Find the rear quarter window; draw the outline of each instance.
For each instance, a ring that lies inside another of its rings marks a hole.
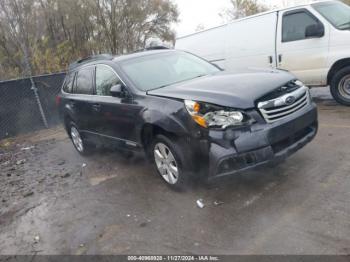
[[[79,94],[89,94],[89,95],[93,94],[93,68],[83,68],[78,71],[76,78],[76,86],[74,92],[74,93]]]
[[[63,87],[63,91],[67,93],[72,93],[73,85],[74,81],[75,73],[69,73],[66,77]]]

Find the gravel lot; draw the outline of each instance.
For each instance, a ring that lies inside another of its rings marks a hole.
[[[315,140],[277,168],[260,169],[210,185],[195,185],[184,193],[171,192],[140,155],[128,159],[116,152],[100,151],[85,159],[77,154],[62,128],[47,130],[13,139],[0,141],[0,254],[203,254],[350,254],[350,161],[350,109],[339,105],[330,99],[327,89],[315,89],[314,95],[319,107],[320,130]],[[206,206],[202,210],[195,204],[201,198]]]

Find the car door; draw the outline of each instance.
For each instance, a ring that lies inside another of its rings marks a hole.
[[[329,27],[318,18],[316,14],[305,8],[289,11],[281,11],[279,14],[279,18],[277,42],[277,68],[284,69],[290,71],[307,84],[310,85],[319,85],[324,84],[327,72],[327,63],[329,39]],[[312,25],[316,26],[317,25],[324,28],[324,32],[323,36],[308,38],[306,32],[307,28]]]
[[[132,146],[136,146],[135,131],[136,119],[141,107],[132,99],[130,91],[126,97],[111,97],[110,91],[111,87],[118,84],[121,84],[125,86],[114,69],[107,65],[101,64],[96,66],[95,77],[95,92],[93,113],[97,123],[96,130],[97,133],[102,136],[108,137],[123,143],[123,145]]]
[[[73,110],[75,115],[75,119],[76,123],[81,131],[91,131],[93,123],[91,122],[92,106],[92,101],[91,101],[93,93],[93,67],[86,67],[81,69],[76,73],[76,77],[74,82],[73,91],[73,95],[70,96],[68,102]]]

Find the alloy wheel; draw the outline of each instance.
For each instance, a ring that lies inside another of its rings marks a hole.
[[[74,127],[71,127],[71,137],[74,145],[79,152],[83,152],[84,151],[83,142],[81,138],[80,134],[76,127],[72,126]]]
[[[178,164],[177,163],[173,154],[169,148],[165,144],[161,143],[157,143],[154,148],[154,157],[157,168],[159,172],[162,176],[165,181],[170,184],[173,185],[177,183],[179,176]]]

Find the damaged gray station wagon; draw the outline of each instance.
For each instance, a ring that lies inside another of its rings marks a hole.
[[[316,135],[318,126],[316,105],[311,101],[309,89],[288,72],[276,70],[259,71],[255,70],[233,73],[226,73],[214,65],[196,56],[185,52],[173,50],[152,50],[121,56],[101,55],[81,60],[72,64],[69,69],[62,90],[57,99],[66,130],[78,152],[86,155],[98,143],[105,143],[126,149],[144,151],[149,159],[153,162],[158,173],[172,189],[182,189],[191,177],[204,176],[209,180],[235,174],[268,163],[278,163],[310,142]]]

